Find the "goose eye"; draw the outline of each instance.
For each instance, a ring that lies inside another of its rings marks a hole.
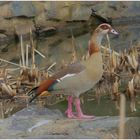
[[[108,29],[108,27],[106,26],[104,26],[104,29]]]
[[[104,30],[108,29],[108,26],[104,25],[100,27]]]

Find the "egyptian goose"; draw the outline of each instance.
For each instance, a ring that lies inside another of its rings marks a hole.
[[[102,39],[109,32],[117,35],[118,33],[108,24],[104,23],[100,25],[99,25],[93,33],[89,42],[89,57],[87,60],[73,63],[65,67],[56,73],[48,79],[42,82],[39,86],[34,88],[26,94],[29,96],[29,102],[31,102],[44,91],[48,91],[52,94],[63,94],[68,96],[68,108],[65,112],[68,118],[87,119],[93,119],[94,117],[95,116],[90,116],[84,115],[81,109],[79,96],[83,93],[89,90],[101,79],[103,72],[103,68],[102,55],[100,51],[100,47]],[[76,113],[72,113],[72,106],[74,102],[74,104],[76,109]]]

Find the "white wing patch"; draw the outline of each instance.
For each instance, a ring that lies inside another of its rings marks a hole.
[[[77,74],[66,74],[65,76],[59,79],[56,80],[59,82],[61,82],[63,79],[74,76],[75,75]]]

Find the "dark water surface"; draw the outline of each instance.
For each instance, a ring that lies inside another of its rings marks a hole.
[[[102,96],[99,104],[98,104],[96,99],[92,101],[87,101],[86,97],[85,96],[84,102],[85,103],[81,105],[84,113],[89,114],[94,114],[96,116],[118,116],[119,114],[119,110],[117,110],[115,106],[115,102],[111,100],[109,96]],[[138,97],[137,98],[136,107],[137,111],[135,112],[131,112],[130,107],[130,101],[127,101],[126,104],[126,116],[136,117],[140,117],[140,96]],[[55,105],[51,106],[46,106],[49,108],[56,109],[56,108],[61,110],[64,113],[67,108],[67,101],[62,101],[64,102],[61,102]]]

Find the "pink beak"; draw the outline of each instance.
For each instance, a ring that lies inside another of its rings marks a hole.
[[[113,29],[111,29],[110,32],[116,35],[120,34],[119,33]]]

